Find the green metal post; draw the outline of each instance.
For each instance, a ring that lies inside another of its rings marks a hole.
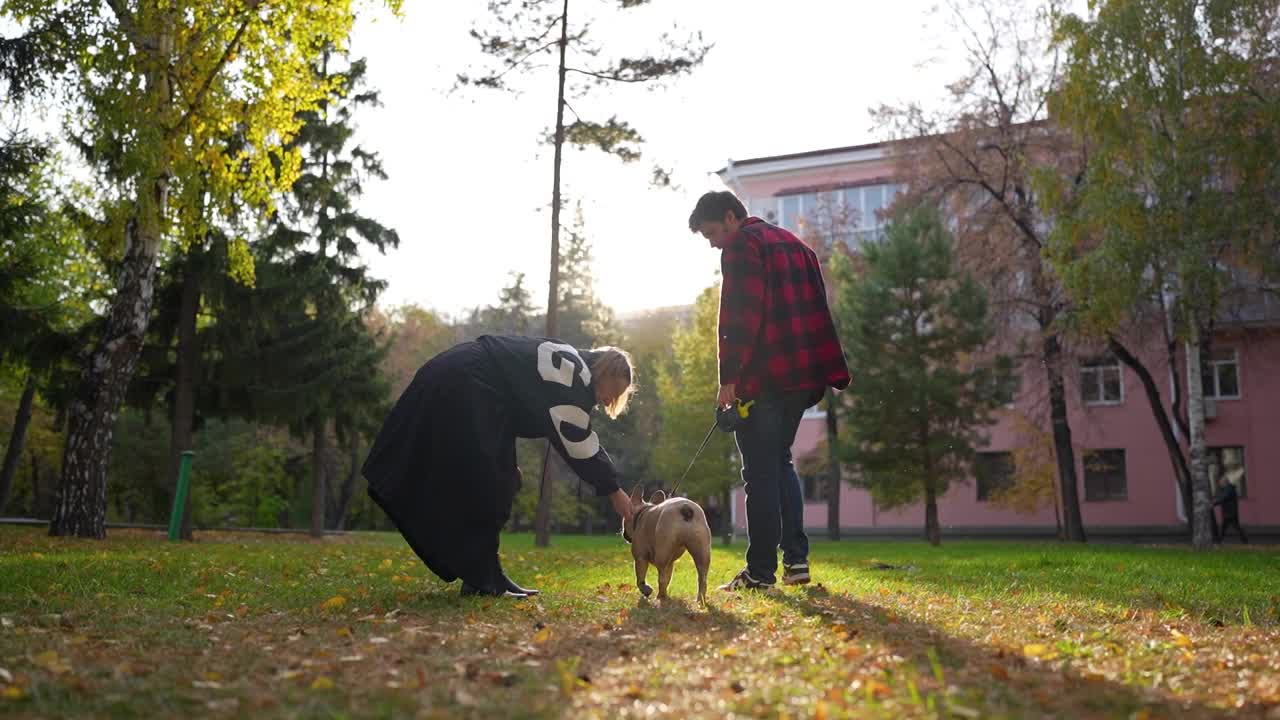
[[[169,541],[175,541],[180,539],[181,528],[188,490],[189,475],[193,456],[193,450],[182,451],[180,469],[169,525],[168,536]]]

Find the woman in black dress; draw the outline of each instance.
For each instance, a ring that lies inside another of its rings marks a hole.
[[[609,495],[615,512],[624,517],[632,511],[628,495],[618,487],[615,466],[590,426],[590,412],[597,404],[613,419],[624,411],[634,390],[634,372],[629,354],[614,347],[580,350],[555,340],[515,336],[484,336],[461,344],[429,360],[418,372],[387,417],[362,468],[373,500],[382,507],[426,566],[447,583],[461,577],[463,594],[524,596],[538,591],[523,589],[505,575],[498,557],[499,532],[507,522],[521,478],[516,463],[515,438],[547,438],[572,469],[600,495]]]

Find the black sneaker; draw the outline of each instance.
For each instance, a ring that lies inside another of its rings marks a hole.
[[[475,586],[465,581],[462,584],[460,594],[464,597],[480,596],[485,597],[502,597],[514,599],[522,599],[528,597],[527,595],[514,592],[508,590],[504,587],[499,587],[491,585],[485,586]]]
[[[768,589],[772,588],[774,583],[758,580],[751,576],[748,569],[744,568],[727,583],[720,586],[720,589],[726,591],[735,591],[741,589]]]
[[[807,562],[792,564],[783,564],[783,573],[782,582],[786,585],[799,585],[808,584],[811,580]]]
[[[541,592],[537,589],[525,588],[520,586],[508,577],[502,567],[499,559],[495,555],[495,568],[494,573],[495,585],[517,595],[533,596],[537,595]]]

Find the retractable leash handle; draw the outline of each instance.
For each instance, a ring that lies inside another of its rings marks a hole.
[[[716,424],[723,432],[735,432],[739,425],[750,416],[750,407],[756,402],[753,400],[745,402],[736,399],[734,406],[718,408],[716,414]]]

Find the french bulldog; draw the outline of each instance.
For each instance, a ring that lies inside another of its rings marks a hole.
[[[657,566],[659,579],[658,600],[669,598],[667,591],[675,562],[687,550],[692,558],[698,574],[698,603],[705,606],[707,576],[710,562],[711,546],[711,532],[703,510],[697,503],[682,497],[667,498],[663,491],[655,492],[648,503],[642,499],[642,487],[636,486],[630,497],[634,513],[623,525],[623,538],[630,544],[634,562],[638,589],[647,598],[653,591],[646,581],[649,564]]]

